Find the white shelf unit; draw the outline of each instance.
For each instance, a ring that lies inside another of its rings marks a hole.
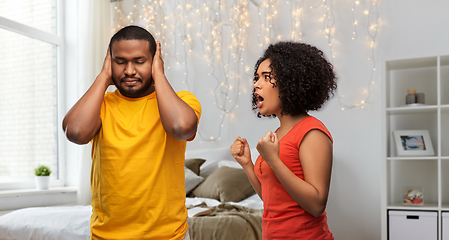
[[[385,77],[383,82],[384,98],[382,114],[383,121],[382,126],[383,131],[382,136],[382,177],[381,196],[382,240],[388,240],[388,210],[418,211],[438,211],[438,239],[441,239],[442,226],[441,221],[442,212],[449,212],[449,55],[436,56],[389,60],[385,61],[384,69]],[[395,130],[428,130],[434,150],[436,156],[397,157],[396,148],[392,133]],[[424,206],[406,206],[402,204],[404,187],[418,186],[423,188]],[[405,99],[408,88],[415,88],[417,92],[425,93],[425,105],[410,107],[405,105]]]

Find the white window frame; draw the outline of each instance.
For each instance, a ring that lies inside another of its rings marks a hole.
[[[64,29],[64,9],[63,0],[56,0],[56,34],[52,34],[35,28],[0,16],[0,27],[7,30],[39,40],[48,43],[55,45],[57,49],[57,75],[56,73],[57,81],[57,128],[58,170],[59,175],[57,180],[51,181],[50,187],[61,187],[65,186],[66,180],[66,162],[65,151],[66,145],[65,136],[60,126],[66,110],[65,107],[65,98],[64,100],[65,92],[64,80],[65,72],[65,52]],[[9,190],[35,189],[35,182],[33,181],[23,182],[0,183],[0,191]]]

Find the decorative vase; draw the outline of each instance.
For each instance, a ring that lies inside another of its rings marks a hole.
[[[49,188],[50,178],[50,176],[35,176],[36,184],[36,188],[39,190],[44,190]]]

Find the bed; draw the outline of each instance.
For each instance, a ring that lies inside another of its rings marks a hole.
[[[190,151],[186,152],[186,161],[185,172],[187,197],[186,202],[188,213],[189,234],[192,240],[262,240],[261,221],[263,204],[261,200],[252,188],[243,170],[229,153],[229,148],[222,149]],[[73,240],[89,238],[89,223],[92,210],[91,206],[54,206],[19,209],[0,216],[0,239],[40,239],[45,240],[62,239]]]

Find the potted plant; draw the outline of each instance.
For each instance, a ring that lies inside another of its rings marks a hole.
[[[35,171],[36,186],[38,190],[42,190],[50,188],[49,187],[51,170],[48,166],[42,165],[40,165],[34,169]]]

